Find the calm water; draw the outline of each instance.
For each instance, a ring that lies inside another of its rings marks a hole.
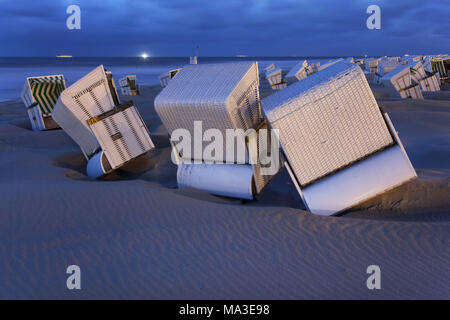
[[[112,72],[116,82],[122,77],[128,74],[136,74],[140,85],[153,85],[159,83],[158,76],[172,68],[176,68],[181,67],[189,63],[189,57],[186,58],[149,58],[145,59],[139,58],[72,58],[68,59],[48,58],[0,58],[0,101],[19,98],[26,77],[57,74],[64,74],[67,85],[72,84],[97,66],[103,64],[106,68]],[[307,59],[312,62],[321,61],[327,61],[332,58],[314,58],[300,57],[296,58],[290,57],[269,58],[265,57],[231,58],[216,58],[199,57],[199,63],[212,63],[230,61],[242,61],[247,60],[258,61],[260,70],[273,63],[285,70],[290,68],[296,63],[302,59]]]

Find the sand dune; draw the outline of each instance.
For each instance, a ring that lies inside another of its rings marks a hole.
[[[32,132],[23,106],[19,100],[0,102],[0,189],[1,193],[0,226],[0,298],[86,298],[221,299],[384,298],[450,298],[450,210],[450,127],[450,90],[431,95],[424,101],[401,100],[383,96],[381,88],[374,88],[380,105],[388,111],[419,175],[418,179],[371,200],[338,217],[320,217],[305,212],[292,183],[285,171],[278,175],[258,199],[244,203],[240,200],[218,197],[194,190],[177,190],[176,167],[170,161],[170,145],[166,133],[153,109],[153,100],[159,89],[147,86],[140,97],[132,97],[148,126],[157,147],[155,151],[139,158],[117,172],[100,181],[92,181],[85,176],[85,160],[78,148],[62,130]],[[66,287],[66,266],[78,264],[82,271],[82,291],[69,291]],[[382,274],[382,290],[371,291],[366,288],[366,267],[373,264],[380,265]],[[271,93],[263,88],[262,96]]]

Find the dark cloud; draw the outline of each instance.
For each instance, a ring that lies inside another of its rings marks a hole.
[[[450,51],[448,39],[450,32],[450,6],[448,0],[427,1],[423,0],[349,0],[345,1],[325,0],[158,0],[58,0],[14,0],[0,0],[0,42],[7,45],[0,46],[0,55],[35,56],[52,56],[58,53],[67,52],[77,56],[123,56],[136,55],[143,51],[162,56],[185,56],[193,53],[196,44],[200,45],[202,55],[223,56],[238,54],[261,55],[369,55],[446,52]],[[66,30],[66,7],[71,4],[81,5],[82,29],[75,31]],[[366,25],[366,8],[371,4],[380,5],[382,12],[382,30],[367,30]]]

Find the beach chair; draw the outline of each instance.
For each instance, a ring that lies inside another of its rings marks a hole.
[[[384,75],[387,74],[402,64],[395,58],[385,58],[378,62],[377,69],[377,70],[373,77],[373,82],[376,84],[381,84],[381,80]]]
[[[166,87],[171,79],[182,69],[180,68],[176,69],[173,69],[166,72],[159,76],[159,78],[161,85],[162,88]]]
[[[267,125],[263,120],[260,105],[258,64],[254,62],[233,62],[235,63],[206,64],[195,66],[186,66],[171,80],[170,85],[164,88],[155,99],[155,108],[170,136],[174,139],[179,129],[189,135],[192,142],[199,141],[196,150],[187,150],[173,143],[173,153],[178,163],[177,179],[179,188],[189,187],[206,191],[213,194],[244,199],[251,199],[258,195],[280,168],[270,174],[264,174],[264,166],[255,155],[260,153],[266,144],[260,143],[263,138],[263,129],[267,130]],[[223,137],[223,152],[213,156],[205,151],[211,143],[197,136],[214,130]],[[240,130],[246,134],[236,137],[232,146],[224,142],[230,131]],[[271,142],[272,138],[269,131],[266,138]]]
[[[52,117],[52,112],[55,104],[60,94],[65,88],[65,80],[63,75],[50,75],[48,76],[30,77],[26,79],[21,95],[21,98],[26,107],[33,131],[39,131],[59,128],[59,127]]]
[[[299,82],[294,83],[285,89],[263,99],[262,104],[263,110],[271,127],[278,130],[279,141],[286,160],[285,165],[306,207],[310,212],[321,215],[330,215],[340,213],[362,202],[416,177],[415,171],[387,114],[379,108],[363,72],[359,66],[345,62],[339,62]]]
[[[275,67],[266,72],[266,78],[273,90],[281,90],[287,87],[287,83],[285,79],[282,76],[282,69],[278,67]]]
[[[106,71],[102,65],[95,69],[62,92],[55,106],[53,113],[54,119],[61,127],[80,147],[88,162],[87,167],[87,173],[89,177],[98,178],[119,168],[133,159],[153,149],[154,145],[150,138],[147,128],[133,102],[120,103],[111,73]]]
[[[399,96],[403,99],[411,98],[414,99],[423,99],[423,95],[421,91],[419,83],[412,80],[411,75],[411,65],[401,65],[396,68],[387,74],[383,76],[381,80],[381,84],[389,89],[392,96]]]
[[[121,90],[121,94],[124,95],[138,95],[140,94],[139,87],[137,84],[137,79],[135,75],[128,75],[118,80]]]
[[[449,78],[450,60],[450,59],[445,59],[440,57],[436,57],[431,59],[431,61],[432,71],[439,74],[440,81],[442,84],[446,82]]]
[[[307,70],[308,64],[307,59],[303,61],[298,63],[293,67],[291,69],[286,75],[286,79],[288,83],[295,83],[293,82],[299,81],[307,77],[308,75]]]

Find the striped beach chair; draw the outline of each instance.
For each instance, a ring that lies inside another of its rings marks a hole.
[[[61,127],[80,147],[88,162],[87,167],[87,173],[89,177],[98,178],[119,168],[133,159],[153,149],[154,145],[150,138],[148,130],[133,102],[120,103],[111,73],[106,71],[102,65],[95,69],[62,92],[53,110],[53,118]]]
[[[155,98],[155,109],[172,140],[180,129],[190,136],[195,148],[197,136],[212,130],[224,138],[231,132],[243,131],[246,135],[237,135],[232,146],[223,141],[223,152],[213,155],[205,151],[211,143],[201,138],[197,148],[192,151],[190,144],[187,151],[182,144],[173,142],[173,154],[178,164],[177,179],[179,188],[194,188],[218,195],[244,199],[253,199],[270,181],[280,168],[276,166],[275,171],[266,175],[265,164],[258,161],[260,153],[271,144],[272,138],[261,112],[259,92],[259,79],[258,64],[254,62],[235,62],[231,63],[207,64],[192,66],[185,66]],[[266,139],[266,144],[259,142]],[[268,133],[265,137],[262,132]],[[273,154],[275,160],[279,159]]]
[[[134,75],[128,75],[124,77],[120,79],[119,78],[119,83],[122,95],[138,95],[140,94],[139,90],[139,86],[137,84],[137,77]]]
[[[262,100],[262,108],[271,127],[278,130],[279,140],[286,160],[285,165],[306,207],[310,212],[321,215],[332,215],[346,210],[357,204],[416,177],[415,171],[387,114],[379,108],[363,72],[358,65],[345,62],[339,62]]]
[[[59,127],[52,118],[52,113],[54,106],[57,101],[60,94],[65,88],[65,80],[63,75],[51,75],[47,76],[31,77],[26,79],[21,95],[21,98],[26,107],[33,131],[37,131],[60,128]]]
[[[450,69],[450,59],[446,60],[438,57],[436,58],[432,58],[431,61],[431,65],[433,72],[439,73],[439,77],[441,82],[442,83],[446,82],[449,78],[449,74],[448,70]],[[446,67],[446,61],[448,61],[447,66],[449,67]]]

